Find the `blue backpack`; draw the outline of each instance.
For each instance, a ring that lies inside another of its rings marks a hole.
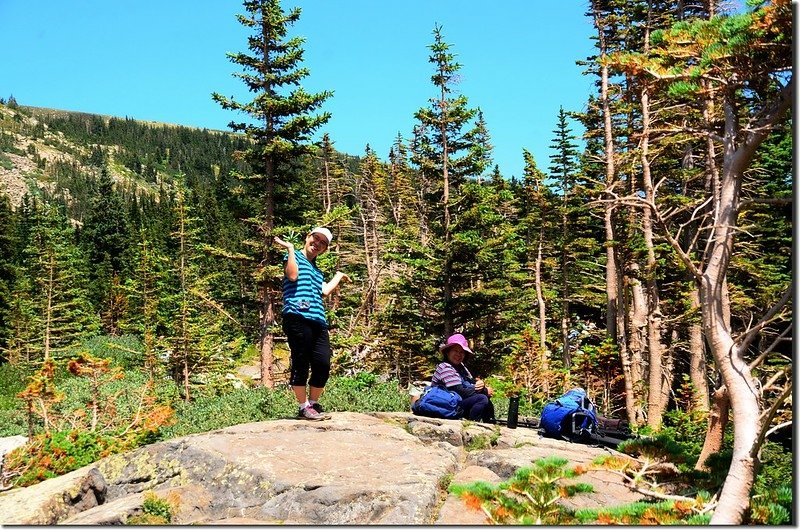
[[[571,441],[585,440],[597,433],[597,417],[592,403],[583,388],[576,388],[569,391],[554,401],[546,404],[540,417],[540,427],[544,429],[545,435],[553,437],[561,437]]]
[[[417,415],[429,417],[448,419],[454,419],[460,417],[462,413],[461,406],[462,397],[455,392],[449,391],[445,388],[438,385],[431,385],[426,390],[414,404],[412,407],[412,412]]]

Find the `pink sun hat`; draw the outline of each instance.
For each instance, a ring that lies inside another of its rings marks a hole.
[[[449,337],[445,343],[440,346],[440,351],[444,352],[445,350],[454,345],[458,345],[462,347],[465,352],[469,353],[473,353],[471,349],[469,348],[467,340],[462,334],[454,334]]]

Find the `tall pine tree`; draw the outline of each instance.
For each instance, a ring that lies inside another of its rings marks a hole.
[[[229,59],[244,70],[236,74],[254,95],[253,101],[241,102],[214,92],[211,97],[224,108],[245,114],[251,120],[239,122],[231,121],[228,126],[234,131],[243,133],[254,143],[240,154],[252,166],[254,173],[250,178],[253,210],[249,215],[253,226],[253,275],[257,280],[257,302],[259,309],[259,323],[258,344],[261,355],[261,383],[269,387],[274,386],[274,376],[272,372],[275,316],[275,307],[278,296],[279,267],[271,266],[278,259],[272,243],[274,229],[276,225],[276,190],[281,184],[288,185],[291,176],[286,166],[302,153],[308,152],[311,135],[331,117],[328,113],[313,114],[332,93],[328,91],[312,94],[305,91],[299,84],[310,72],[302,66],[304,38],[287,36],[289,28],[299,20],[301,9],[295,8],[285,15],[279,0],[247,0],[243,4],[247,14],[237,16],[239,23],[253,31],[247,42],[250,53],[228,53]]]

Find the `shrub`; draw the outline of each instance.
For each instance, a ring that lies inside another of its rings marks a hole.
[[[341,377],[331,378],[322,397],[326,410],[335,411],[368,412],[406,412],[410,410],[409,396],[396,380],[381,382],[371,373],[364,372],[352,377]]]
[[[533,466],[519,469],[511,479],[498,485],[492,485],[485,482],[477,482],[467,485],[451,485],[449,489],[453,493],[462,497],[468,505],[485,511],[493,524],[549,524],[570,524],[573,520],[570,511],[557,503],[559,499],[572,496],[577,493],[594,491],[590,485],[581,483],[562,486],[558,482],[565,478],[573,478],[581,474],[579,469],[566,469],[567,459],[555,457],[538,459]]]
[[[287,387],[273,390],[262,387],[252,389],[239,389],[220,396],[204,396],[190,402],[180,402],[175,405],[177,421],[174,425],[166,427],[161,431],[161,440],[195,433],[215,430],[238,424],[296,416],[296,405],[294,396]]]
[[[165,525],[171,523],[176,506],[176,502],[160,498],[152,491],[145,492],[142,508],[142,514],[131,517],[126,520],[126,525]]]
[[[25,381],[33,374],[34,370],[29,366],[19,364],[15,365],[7,363],[0,365],[0,436],[27,435],[28,431],[25,411],[17,394],[24,390],[26,385]]]
[[[711,515],[698,513],[704,504],[703,499],[697,501],[637,502],[622,506],[606,508],[580,509],[575,512],[575,518],[578,524],[633,525],[691,524],[696,525],[707,525]]]
[[[761,468],[757,476],[753,491],[749,517],[751,524],[764,525],[776,525],[793,524],[791,515],[793,507],[793,493],[791,487],[782,485],[793,484],[793,455],[782,446],[774,442],[766,441],[761,449]]]
[[[87,351],[91,356],[99,358],[110,359],[113,365],[121,367],[127,371],[130,370],[139,371],[144,364],[144,347],[141,341],[138,337],[131,335],[125,335],[118,337],[113,337],[104,335],[91,338],[87,340],[81,345],[81,349]]]
[[[120,445],[118,437],[113,435],[79,431],[64,431],[40,434],[31,439],[26,445],[16,449],[7,456],[5,471],[13,476],[12,482],[13,486],[26,486],[64,474],[89,464],[105,456],[125,449],[125,445]]]
[[[660,431],[662,435],[669,438],[680,447],[681,451],[685,456],[685,460],[693,466],[701,452],[707,428],[707,419],[706,414],[695,412],[687,412],[680,410],[672,410],[665,413],[663,419],[663,429]]]

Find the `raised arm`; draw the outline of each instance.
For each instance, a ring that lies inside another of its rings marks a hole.
[[[290,242],[285,241],[276,236],[275,235],[273,242],[277,245],[286,249],[288,256],[285,266],[285,274],[288,279],[293,282],[297,280],[298,276],[298,267],[295,255],[295,250],[294,245]]]
[[[351,281],[348,275],[339,271],[337,271],[331,281],[326,283],[323,283],[322,288],[322,292],[323,296],[327,296],[337,287],[341,280]]]

